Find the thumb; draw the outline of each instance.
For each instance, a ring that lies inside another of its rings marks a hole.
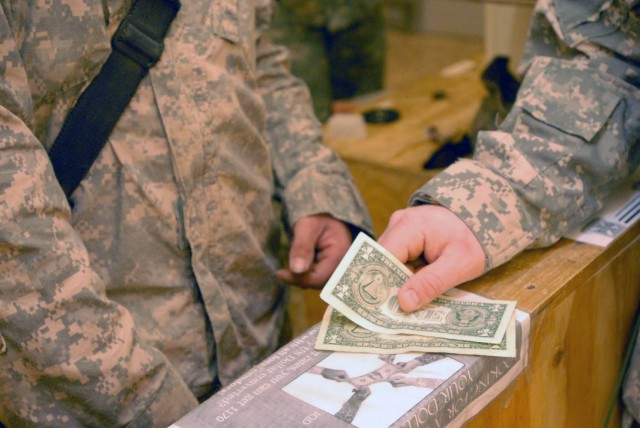
[[[434,261],[419,270],[403,284],[398,293],[398,302],[403,311],[413,311],[424,306],[446,291],[458,285],[480,276],[483,272],[484,267],[482,257],[470,258],[463,252],[447,251]]]
[[[289,268],[292,273],[300,274],[308,271],[312,265],[314,260],[316,244],[321,233],[321,229],[312,218],[301,218],[294,226],[294,230],[293,237],[289,254]]]
[[[422,307],[433,300],[444,292],[458,284],[445,280],[448,277],[439,273],[436,265],[437,262],[423,268],[405,282],[398,292],[398,302],[402,310],[409,312],[413,311]]]

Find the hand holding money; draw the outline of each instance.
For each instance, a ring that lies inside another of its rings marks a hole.
[[[486,299],[456,299],[443,295],[437,297],[428,305],[414,312],[403,312],[398,303],[398,290],[413,275],[406,267],[384,248],[364,234],[360,233],[321,293],[321,297],[340,314],[326,315],[320,333],[326,337],[318,341],[322,349],[339,349],[323,347],[336,345],[337,338],[347,332],[362,336],[353,347],[369,351],[383,347],[394,350],[407,350],[460,349],[464,347],[483,352],[513,348],[513,343],[507,343],[507,337],[513,337],[514,325],[512,321],[515,305],[514,301],[490,301]],[[434,341],[435,338],[465,342],[451,345],[442,340]],[[380,335],[362,340],[364,333]],[[506,334],[509,327],[510,334]]]
[[[479,276],[485,271],[485,253],[480,243],[468,226],[452,212],[446,208],[434,205],[424,205],[409,208],[395,212],[392,216],[386,229],[379,239],[379,243],[398,259],[401,263],[410,263],[422,259],[428,264],[420,269],[407,282],[398,293],[399,306],[406,311],[412,311],[425,305],[449,289]]]

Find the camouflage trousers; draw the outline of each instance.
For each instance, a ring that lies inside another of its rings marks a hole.
[[[275,12],[271,33],[274,42],[287,46],[291,50],[292,73],[306,82],[312,94],[315,112],[321,121],[325,121],[331,114],[331,104],[333,100],[347,99],[373,92],[383,88],[385,49],[384,24],[381,7],[373,9],[366,18],[338,31],[332,32],[325,27],[310,26],[301,20],[293,10],[282,7]]]

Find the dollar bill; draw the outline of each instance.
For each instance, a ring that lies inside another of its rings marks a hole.
[[[357,352],[383,354],[395,354],[407,352],[419,352],[442,353],[504,357],[516,357],[516,332],[515,314],[511,318],[505,335],[500,343],[496,344],[482,343],[414,335],[376,333],[359,326],[340,313],[329,306],[325,312],[315,344],[315,349],[346,352]]]
[[[437,298],[424,308],[410,313],[402,311],[398,305],[397,294],[400,287],[412,274],[407,268],[385,249],[367,235],[360,233],[343,259],[321,292],[321,298],[353,322],[366,329],[378,333],[419,335],[475,342],[497,344],[501,343],[515,308],[515,302],[498,300],[486,301],[460,301],[443,295]]]

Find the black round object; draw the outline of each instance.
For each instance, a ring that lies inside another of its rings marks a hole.
[[[366,123],[379,124],[383,124],[392,122],[398,120],[400,116],[399,110],[388,108],[377,108],[368,110],[363,113],[364,118]]]

